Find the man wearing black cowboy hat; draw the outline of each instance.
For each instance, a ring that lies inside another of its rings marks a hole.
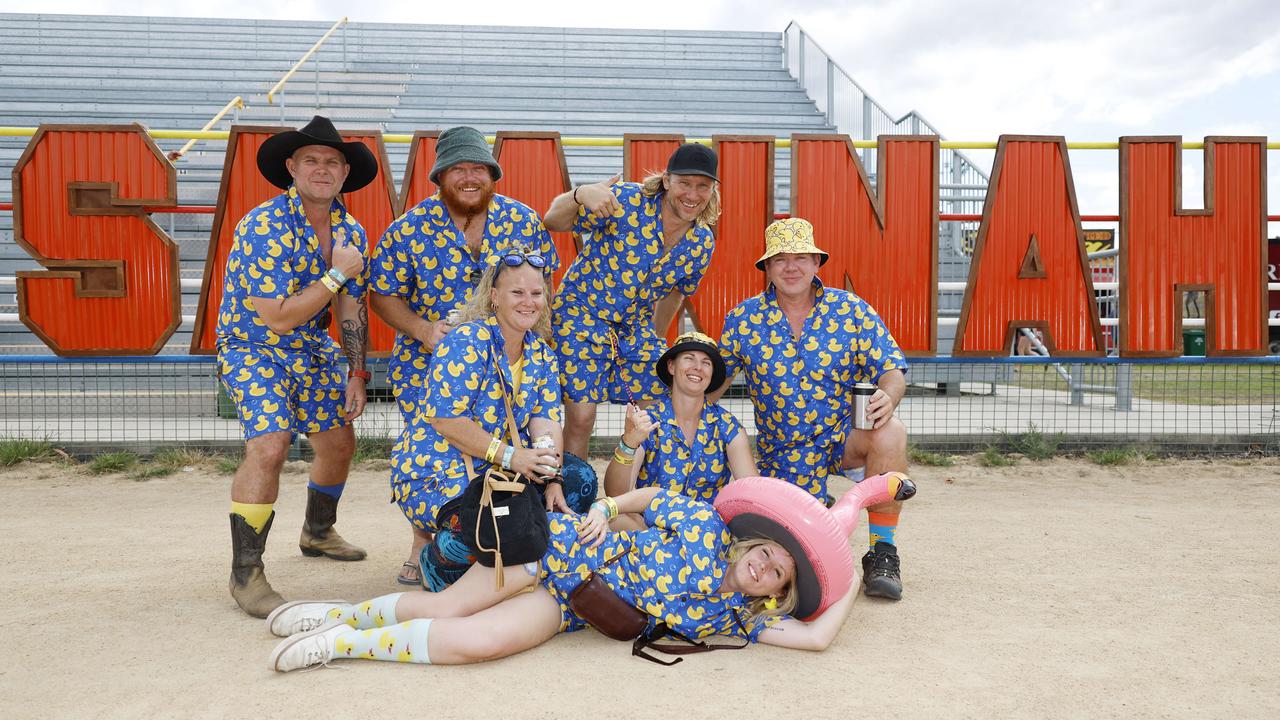
[[[300,548],[303,554],[345,560],[364,560],[365,551],[346,542],[332,528],[356,443],[351,423],[365,407],[367,324],[364,266],[365,232],[337,198],[365,186],[375,178],[378,168],[372,152],[360,142],[345,142],[329,120],[317,115],[305,128],[276,133],[262,144],[256,160],[265,179],[287,191],[250,211],[237,226],[228,260],[217,328],[219,377],[236,405],[246,443],[245,456],[233,479],[231,517],[233,556],[230,591],[239,606],[251,616],[262,617],[284,602],[265,578],[262,555],[273,518],[282,466],[296,433],[306,433],[315,452]],[[338,345],[329,337],[330,307],[338,319],[349,371],[342,373]]]
[[[598,404],[642,402],[661,396],[667,390],[654,373],[654,364],[667,348],[663,334],[688,296],[694,295],[711,259],[715,241],[711,228],[721,212],[716,152],[695,142],[680,146],[670,158],[665,172],[648,176],[641,184],[619,182],[620,176],[576,188],[557,197],[545,214],[545,225],[552,231],[572,230],[581,240],[581,250],[565,275],[553,302],[553,344],[559,361],[565,406],[565,450],[585,458]]]
[[[480,131],[462,125],[444,131],[437,140],[435,161],[428,178],[440,189],[393,221],[374,248],[369,263],[370,304],[376,314],[397,331],[387,375],[400,408],[406,433],[410,431],[418,411],[418,398],[428,376],[430,361],[436,345],[451,328],[449,313],[467,301],[485,269],[503,257],[519,251],[543,258],[542,272],[549,277],[559,266],[556,249],[537,212],[522,203],[493,191],[503,172]],[[409,561],[404,563],[396,580],[407,585],[418,585],[417,557],[430,535],[415,529]],[[393,489],[399,482],[393,471]]]

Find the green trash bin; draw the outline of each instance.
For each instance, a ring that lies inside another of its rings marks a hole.
[[[1183,329],[1183,354],[1186,356],[1205,356],[1205,330],[1201,329]]]

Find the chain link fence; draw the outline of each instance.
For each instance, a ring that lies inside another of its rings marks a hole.
[[[992,447],[1014,449],[1029,435],[1062,451],[1114,448],[1141,449],[1162,453],[1235,454],[1280,451],[1280,357],[1259,358],[1183,358],[1155,361],[1105,359],[1064,361],[1038,357],[1018,357],[981,360],[944,357],[913,359],[908,393],[898,410],[916,448],[944,452],[967,452]],[[146,453],[173,447],[236,452],[243,443],[233,406],[219,390],[213,358],[201,356],[66,359],[40,356],[0,356],[0,440],[45,440],[80,457],[117,449]],[[369,408],[356,424],[358,437],[386,442],[398,437],[402,421],[386,383],[386,360],[374,359]],[[750,436],[755,434],[754,412],[742,386],[736,384],[721,402],[741,420]],[[601,407],[596,432],[601,445],[611,443],[622,431],[623,407]]]

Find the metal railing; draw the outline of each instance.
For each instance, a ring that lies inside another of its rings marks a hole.
[[[238,122],[238,110],[246,108],[241,96],[237,96],[230,101],[217,113],[197,132],[204,133],[210,131],[224,116],[234,108],[237,110],[232,120],[233,125]],[[193,137],[178,150],[168,154],[170,161],[175,162],[182,157],[199,141],[200,137]]]
[[[859,84],[796,22],[792,20],[783,32],[783,66],[814,100],[818,109],[839,132],[872,143],[881,135],[906,134],[926,134],[944,137],[935,126],[914,110],[896,119]],[[944,144],[940,157],[939,200],[950,214],[980,214],[990,176],[961,152]],[[966,230],[976,230],[976,223],[964,221],[943,222],[942,234],[943,248],[956,257],[968,257],[973,249],[966,241]],[[864,164],[870,175],[876,171],[875,148],[864,149]]]
[[[283,91],[284,86],[303,65],[314,56],[321,46],[340,28],[345,26],[348,21],[348,17],[343,17],[332,26],[284,75],[266,95],[269,104],[274,104],[274,99],[277,93],[280,97],[281,120],[285,119],[285,99]],[[317,59],[314,65],[315,81],[315,107],[319,107],[320,97],[319,60]],[[343,33],[342,65],[345,69],[347,62],[347,34]]]

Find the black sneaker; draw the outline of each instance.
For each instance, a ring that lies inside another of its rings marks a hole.
[[[902,585],[900,577],[900,562],[895,545],[878,541],[874,548],[866,553],[862,558],[864,594],[870,597],[880,597],[898,601],[902,594]]]

